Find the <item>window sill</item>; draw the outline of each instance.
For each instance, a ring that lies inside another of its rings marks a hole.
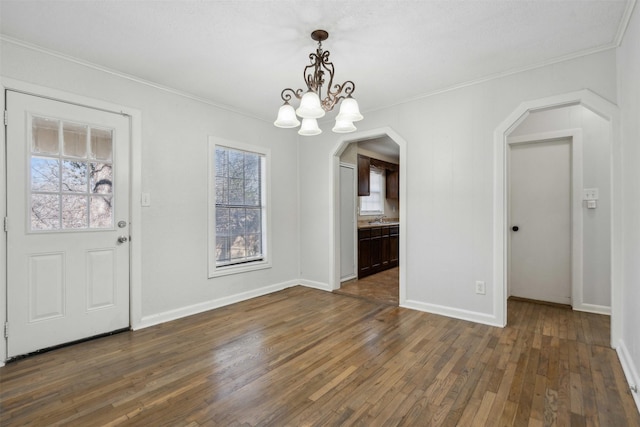
[[[267,269],[273,267],[269,261],[259,261],[261,262],[256,262],[245,264],[216,267],[213,272],[209,274],[209,278],[213,278],[218,277],[258,270]]]

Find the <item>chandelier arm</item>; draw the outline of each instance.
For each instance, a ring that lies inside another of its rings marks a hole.
[[[355,84],[351,81],[346,81],[341,84],[336,84],[332,87],[335,89],[332,91],[330,86],[327,91],[327,96],[321,102],[322,107],[326,111],[330,111],[334,108],[337,103],[346,98],[350,96],[354,92],[355,88]]]
[[[292,96],[298,98],[296,99],[301,99],[302,95],[303,89],[298,89],[294,91],[293,89],[289,88],[285,88],[281,93],[281,97],[287,104],[292,98]]]

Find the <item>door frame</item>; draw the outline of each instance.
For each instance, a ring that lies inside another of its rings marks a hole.
[[[6,111],[6,90],[10,90],[40,97],[90,108],[124,115],[129,117],[130,125],[130,168],[129,172],[130,194],[130,226],[129,233],[131,237],[130,246],[130,304],[129,308],[130,328],[136,330],[141,323],[142,315],[142,297],[141,206],[140,202],[142,175],[141,165],[142,139],[141,127],[142,115],[141,111],[134,108],[112,103],[4,77],[0,77],[0,89],[3,93],[0,97],[0,104],[2,111]],[[0,239],[0,265],[5,273],[0,276],[0,318],[3,327],[7,319],[7,233],[2,231]],[[6,125],[0,135],[2,146],[0,153],[0,163],[3,167],[5,172],[0,175],[0,208],[3,218],[7,216],[6,142]],[[7,359],[7,339],[3,336],[0,340],[0,366],[4,365]]]
[[[511,148],[517,146],[549,142],[560,139],[569,139],[571,154],[570,171],[571,179],[570,190],[571,246],[571,304],[574,310],[590,311],[583,308],[583,239],[582,190],[583,182],[582,128],[528,134],[515,137],[507,137],[507,147],[506,160],[507,164],[506,173],[507,188],[506,192],[507,202],[507,227],[512,224],[510,211],[511,201],[509,196],[511,180],[509,159]],[[510,234],[507,234],[507,255],[506,264],[507,270],[506,279],[507,292],[506,297],[510,297],[511,287],[508,278],[510,277],[511,257],[511,243]]]
[[[614,349],[618,347],[622,336],[622,248],[623,237],[621,227],[622,223],[622,158],[619,109],[616,105],[587,89],[521,103],[494,131],[494,191],[493,238],[494,316],[497,324],[507,326],[507,285],[506,281],[507,231],[506,169],[507,139],[511,132],[532,112],[547,109],[575,105],[581,105],[599,115],[608,122],[610,151],[611,191],[611,236],[611,345]]]
[[[357,217],[356,211],[354,208],[353,215],[354,231],[353,235],[354,247],[354,272],[353,277],[346,279],[339,278],[338,287],[340,287],[343,281],[351,280],[358,277],[358,249],[357,242],[358,244]],[[352,182],[352,186],[354,191],[354,197],[358,198],[357,193],[357,165],[349,163],[344,162],[340,162],[338,167],[343,167],[348,168],[353,170],[354,174],[354,178]],[[338,204],[338,210],[340,214],[341,212],[342,206]],[[338,224],[338,229],[340,229],[341,223]],[[338,274],[340,274],[340,268],[338,268]],[[340,246],[340,254],[342,250]],[[356,203],[355,199],[353,203]],[[340,239],[337,241],[340,242]]]
[[[407,141],[390,127],[383,127],[364,131],[359,131],[339,137],[329,157],[331,180],[331,189],[329,196],[329,230],[329,290],[334,290],[340,287],[340,243],[339,235],[340,231],[339,192],[339,176],[340,156],[350,143],[370,139],[387,136],[397,143],[400,149],[400,227],[399,236],[400,240],[399,249],[399,306],[405,306],[406,302],[407,278],[406,274],[407,244]]]

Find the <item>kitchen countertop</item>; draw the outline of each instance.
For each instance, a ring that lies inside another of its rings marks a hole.
[[[371,228],[375,227],[392,226],[398,226],[400,223],[397,221],[388,221],[382,222],[368,223],[368,221],[361,221],[359,222],[358,223],[358,229]]]

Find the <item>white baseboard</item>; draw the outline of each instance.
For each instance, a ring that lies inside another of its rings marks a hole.
[[[308,280],[300,280],[296,283],[303,286],[321,290],[331,292],[332,290],[329,284],[325,283]]]
[[[587,312],[596,314],[611,315],[611,306],[606,306],[591,304],[586,304],[582,304],[573,306],[573,310],[578,311]]]
[[[268,294],[282,290],[299,284],[298,280],[293,280],[273,285],[267,286],[257,289],[225,297],[207,301],[176,309],[143,317],[138,325],[134,325],[131,329],[137,330],[163,323],[214,309]]]
[[[454,308],[412,300],[408,300],[400,306],[433,314],[441,315],[454,318],[498,327],[502,327],[495,316],[483,313]]]
[[[638,370],[635,366],[626,346],[623,340],[620,340],[616,349],[620,361],[628,383],[630,387],[635,386],[637,391],[635,392],[631,391],[631,395],[633,396],[638,411],[640,411],[640,377],[638,374]]]

